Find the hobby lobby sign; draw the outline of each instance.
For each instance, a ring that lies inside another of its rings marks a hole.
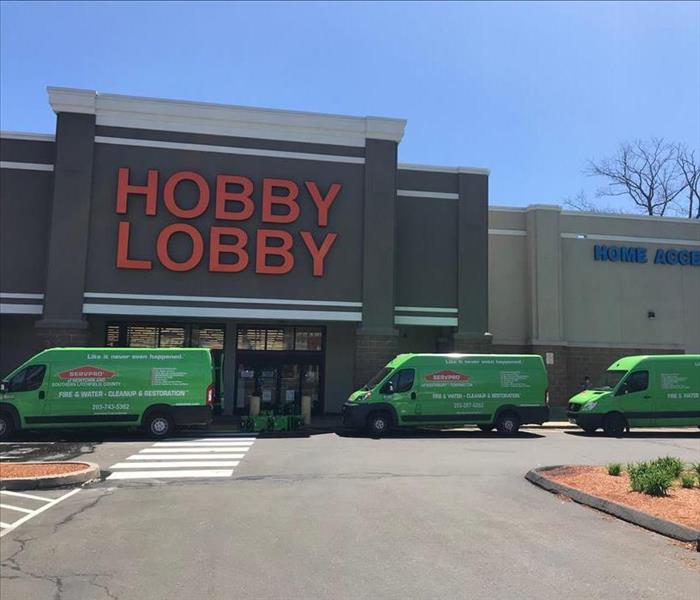
[[[296,222],[303,210],[313,210],[318,228],[328,228],[330,212],[342,189],[341,183],[333,183],[323,190],[315,181],[304,181],[303,188],[288,179],[264,178],[257,188],[251,179],[242,175],[218,174],[212,188],[202,175],[193,171],[178,171],[163,181],[158,170],[148,170],[144,181],[135,182],[129,168],[118,168],[115,214],[122,216],[118,225],[116,265],[120,269],[151,270],[156,259],[166,270],[178,272],[190,271],[205,261],[210,272],[237,273],[249,268],[260,274],[281,275],[293,271],[295,264],[295,252],[308,252],[312,259],[314,276],[324,276],[325,261],[338,237],[336,232],[298,231],[298,238],[285,228]],[[155,256],[135,256],[130,248],[130,240],[138,224],[129,219],[135,215],[155,216],[163,210],[179,220],[162,228],[153,240]],[[170,251],[171,241],[177,236],[183,236],[189,240],[190,256],[173,258]],[[257,212],[265,225],[250,235],[240,227]],[[208,213],[212,215],[214,224],[204,231],[192,222]],[[186,186],[194,190],[196,202],[185,208],[182,200]],[[251,251],[254,247],[254,258],[251,262]]]

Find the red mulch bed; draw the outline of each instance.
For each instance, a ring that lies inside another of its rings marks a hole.
[[[32,463],[9,463],[5,462],[0,464],[0,479],[7,478],[28,478],[46,476],[62,475],[79,471],[86,469],[88,465],[84,463],[74,462]]]
[[[632,508],[659,518],[700,530],[700,488],[682,489],[678,483],[669,489],[667,497],[654,497],[638,492],[631,491],[628,475],[624,472],[619,476],[609,476],[605,467],[597,466],[568,466],[540,473],[544,476],[557,482],[579,490]]]

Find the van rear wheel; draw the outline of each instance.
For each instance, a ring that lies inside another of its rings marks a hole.
[[[603,430],[607,436],[621,437],[624,433],[627,426],[627,422],[624,416],[619,413],[610,413],[603,419]]]
[[[10,438],[14,431],[14,421],[11,414],[5,413],[0,413],[0,441],[6,440]]]
[[[162,438],[172,433],[174,429],[174,423],[172,419],[169,415],[162,413],[151,413],[146,419],[145,428],[149,435],[155,438]]]
[[[385,412],[375,412],[370,414],[367,420],[367,429],[369,434],[374,437],[379,437],[387,435],[391,429],[391,418],[389,414]]]
[[[510,412],[504,412],[497,418],[496,427],[499,434],[506,435],[514,435],[519,431],[520,425],[520,419],[517,414]]]

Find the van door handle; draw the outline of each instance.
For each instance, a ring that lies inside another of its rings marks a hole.
[[[416,398],[416,392],[411,392],[411,397],[410,395],[411,400],[415,400]]]
[[[45,393],[42,389],[42,391],[39,391],[38,398],[42,400],[45,399]]]
[[[651,397],[650,395],[646,395],[642,397],[645,399],[650,399]]]

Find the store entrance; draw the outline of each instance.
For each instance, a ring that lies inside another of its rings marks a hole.
[[[320,361],[295,362],[293,357],[282,359],[278,357],[264,359],[260,357],[247,357],[238,361],[237,377],[238,405],[247,413],[251,396],[259,396],[261,401],[261,410],[272,410],[279,414],[298,413],[301,406],[301,397],[310,396],[312,412],[320,412],[321,388],[320,384],[321,366]]]
[[[280,414],[299,413],[303,396],[310,397],[312,414],[323,413],[324,331],[322,327],[302,326],[239,326],[237,333],[236,376],[236,392],[235,411],[239,414],[248,414],[251,396],[260,397],[261,410],[270,410]]]

